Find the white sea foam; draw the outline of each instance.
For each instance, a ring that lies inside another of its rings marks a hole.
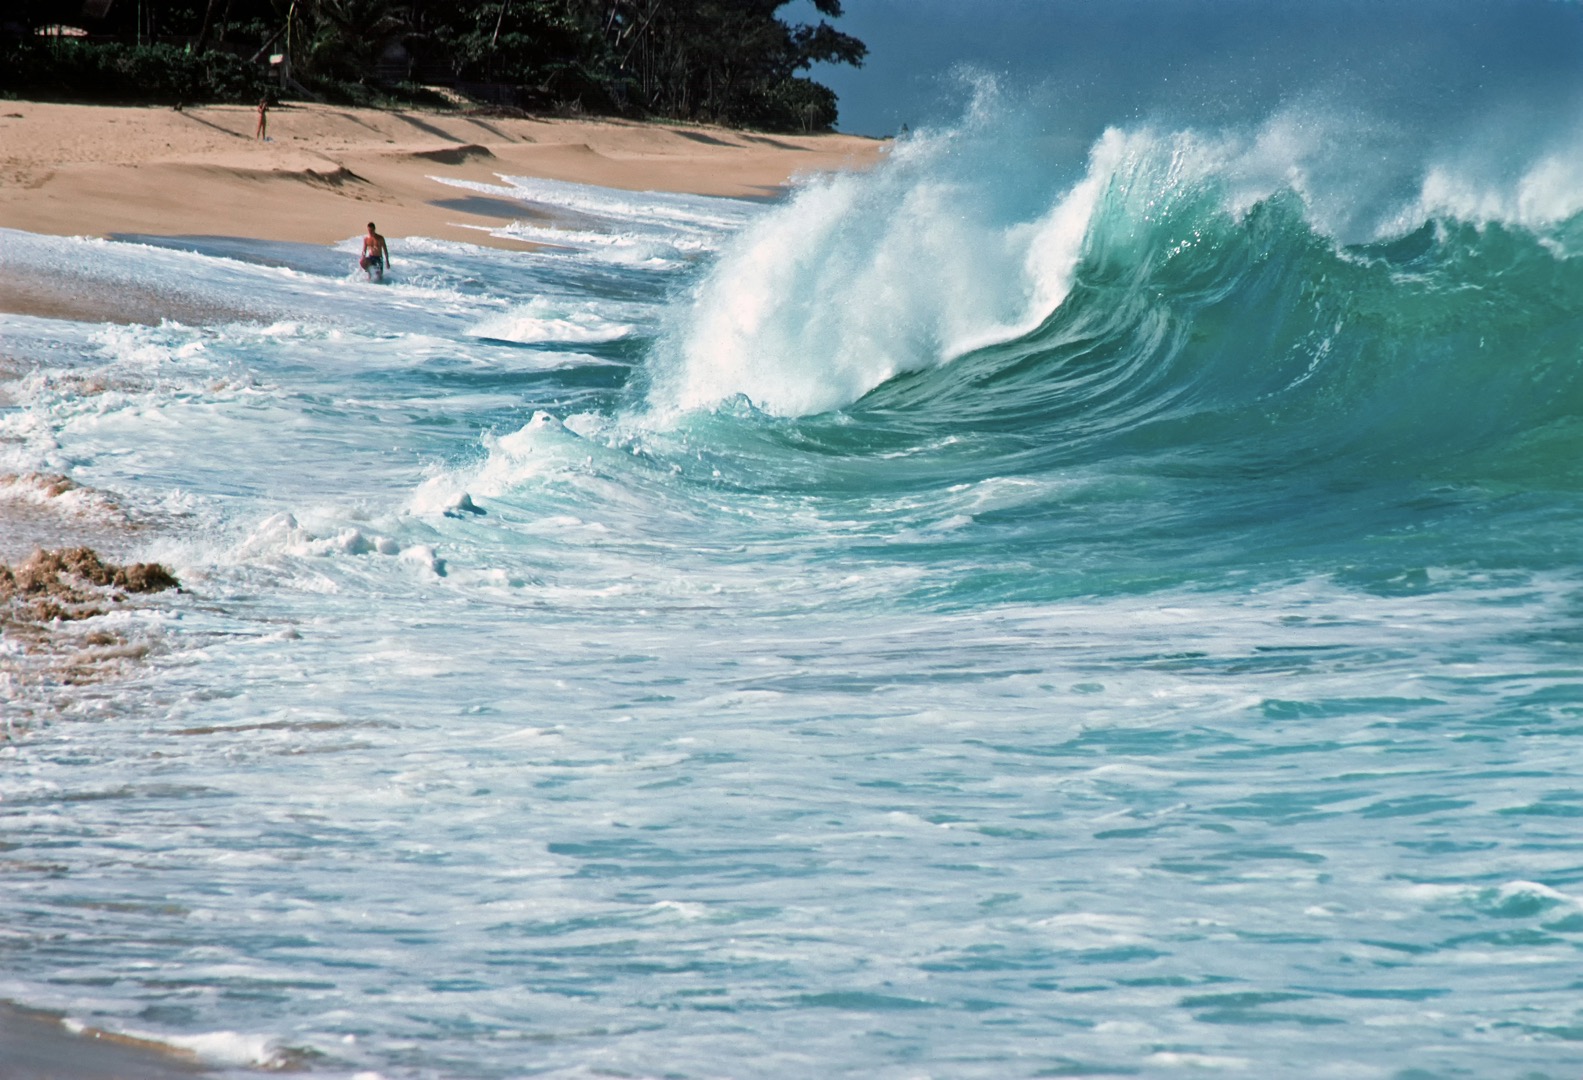
[[[534,212],[500,225],[483,227],[501,236],[578,251],[601,261],[663,269],[716,248],[724,235],[739,226],[756,212],[754,205],[739,200],[657,192],[627,192],[524,177],[501,175],[502,185],[435,176],[438,182],[493,198],[515,200]],[[547,222],[528,219],[548,216]]]
[[[165,1040],[171,1046],[191,1051],[203,1061],[217,1065],[256,1068],[277,1068],[284,1061],[273,1039],[267,1036],[226,1031],[219,1031],[193,1035],[168,1036]]]
[[[1341,244],[1382,239],[1413,231],[1435,215],[1547,230],[1583,211],[1583,183],[1576,182],[1583,135],[1534,147],[1519,168],[1493,155],[1425,159],[1420,144],[1398,149],[1394,124],[1308,100],[1280,109],[1259,123],[1231,130],[1108,129],[1091,147],[1085,175],[1065,184],[1026,168],[1027,134],[992,108],[998,97],[992,86],[981,92],[973,118],[957,129],[921,132],[896,145],[888,160],[868,174],[827,177],[800,189],[788,203],[751,222],[727,245],[666,337],[649,402],[657,419],[742,398],[771,415],[801,416],[843,407],[896,375],[947,364],[957,356],[1032,332],[1064,302],[1088,245],[1096,213],[1105,208],[1104,250],[1114,259],[1166,217],[1173,203],[1212,194],[1233,219],[1281,192],[1295,196],[1313,227]]]
[[[1424,218],[1443,215],[1481,225],[1499,222],[1541,231],[1567,221],[1583,212],[1583,183],[1578,179],[1583,160],[1583,132],[1572,145],[1556,148],[1529,165],[1513,179],[1481,175],[1482,170],[1454,163],[1438,164],[1426,172],[1415,215]]]
[[[474,336],[521,342],[593,343],[619,340],[633,333],[633,326],[605,317],[594,303],[575,304],[543,298],[536,298],[525,305],[513,308],[510,312],[485,320],[472,330]]]
[[[1109,129],[1092,147],[1084,176],[1066,186],[1053,186],[1048,176],[1024,178],[1030,190],[1008,199],[995,155],[1021,142],[988,119],[975,141],[959,130],[915,135],[872,173],[826,179],[801,189],[789,203],[749,224],[722,254],[660,358],[651,404],[659,414],[710,407],[739,396],[775,415],[804,415],[844,406],[895,375],[945,364],[962,354],[1032,332],[1065,301],[1102,200],[1141,223],[1159,216],[1162,202],[1192,196],[1211,177],[1225,190],[1226,210],[1234,215],[1285,186],[1310,197],[1317,214],[1326,200],[1308,180],[1325,141],[1296,122],[1272,121],[1252,137]],[[1030,200],[1043,210],[1023,217],[1012,211]],[[1105,241],[1113,249],[1128,239],[1112,234]]]
[[[923,1069],[1242,1073],[1278,1079],[1472,1069],[1543,1072],[1575,1024],[1575,579],[1562,536],[1535,565],[1504,537],[1487,549],[1465,536],[1482,514],[1560,503],[1352,475],[1319,485],[1257,460],[1227,480],[1190,455],[1111,459],[1080,469],[1040,466],[1041,441],[985,423],[860,428],[854,416],[786,423],[735,402],[660,431],[629,414],[647,373],[635,357],[693,271],[565,249],[553,255],[407,241],[390,287],[346,283],[346,253],[274,252],[293,266],[41,237],[28,256],[265,296],[279,310],[253,321],[111,329],[0,317],[8,357],[45,368],[7,387],[0,450],[7,471],[60,472],[148,515],[148,548],[172,552],[187,592],[167,599],[156,645],[126,678],[81,685],[69,666],[31,682],[18,637],[0,638],[3,875],[27,899],[25,920],[7,920],[0,997],[89,1017],[108,1030],[171,1030],[220,1068],[276,1068],[302,1055],[333,1075],[681,1073],[901,1076]],[[1325,210],[1312,135],[1288,118],[1224,143],[1191,134],[1111,133],[1070,171],[973,188],[1000,167],[973,140],[921,135],[875,176],[816,183],[777,209],[544,187],[578,229],[730,248],[678,330],[687,372],[661,372],[655,404],[741,394],[782,412],[840,406],[884,376],[1033,326],[1061,302],[1098,214],[1139,222],[1210,174],[1230,216],[1284,185]],[[112,651],[147,615],[129,603],[88,627]],[[1388,510],[1374,531],[1308,505],[1353,497]],[[48,700],[36,730],[11,722],[5,703]],[[1217,493],[1234,503],[1224,532],[1198,527]],[[764,219],[732,242],[719,218]]]
[[[801,415],[843,406],[897,373],[932,367],[974,348],[1027,331],[1044,319],[1066,294],[1094,204],[1114,163],[1111,142],[1098,149],[1088,178],[1061,196],[1046,215],[1030,221],[1001,221],[962,178],[933,171],[936,160],[951,154],[951,142],[917,139],[873,175],[832,178],[802,189],[791,202],[754,222],[721,258],[698,291],[688,322],[675,333],[650,400],[659,413],[708,407],[740,395],[772,414]]]
[[[750,205],[735,199],[652,191],[627,191],[539,178],[500,174],[503,185],[492,185],[441,177],[434,178],[451,186],[514,199],[540,206],[574,212],[628,225],[637,222],[665,222],[673,226],[691,227],[721,232],[740,226],[752,212]]]

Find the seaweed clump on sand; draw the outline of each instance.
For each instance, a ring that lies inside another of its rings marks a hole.
[[[126,665],[143,660],[158,642],[157,627],[123,622],[97,625],[83,621],[133,607],[132,597],[181,587],[167,568],[151,562],[119,566],[106,562],[88,546],[37,551],[17,565],[0,564],[0,686],[9,688],[8,708],[0,711],[0,746],[32,726],[32,721],[62,715],[70,704],[68,688],[102,682],[126,671]]]
[[[124,602],[126,594],[148,594],[179,587],[179,582],[165,567],[156,563],[138,563],[120,566],[104,562],[90,547],[37,551],[15,567],[0,565],[0,603],[7,606],[5,622],[20,620],[36,623],[81,620],[106,613],[105,604]]]

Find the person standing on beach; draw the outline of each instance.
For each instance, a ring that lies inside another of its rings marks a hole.
[[[266,140],[268,100],[267,96],[260,100],[257,111],[258,115],[255,136],[256,140]]]
[[[382,235],[378,233],[374,222],[368,222],[367,233],[363,239],[362,255],[359,266],[372,281],[376,272],[381,280],[385,269],[390,261],[386,242]]]

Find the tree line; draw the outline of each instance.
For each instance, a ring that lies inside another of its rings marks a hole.
[[[98,99],[243,101],[271,91],[365,104],[423,99],[427,85],[453,86],[501,105],[699,121],[777,130],[828,130],[837,122],[837,96],[805,73],[818,62],[861,66],[868,49],[826,21],[842,16],[841,0],[811,0],[818,23],[788,23],[779,14],[790,0],[7,0],[0,54],[0,92]]]

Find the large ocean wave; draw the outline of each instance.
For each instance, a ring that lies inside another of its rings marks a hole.
[[[1070,186],[1006,163],[1025,149],[1014,126],[981,119],[904,143],[877,174],[829,179],[745,230],[682,310],[655,356],[649,404],[661,416],[740,399],[771,415],[803,416],[841,409],[895,416],[910,402],[927,424],[1060,427],[1064,447],[1190,415],[1279,424],[1301,442],[1303,421],[1327,425],[1327,443],[1356,442],[1358,426],[1387,439],[1532,429],[1575,412],[1574,347],[1583,186],[1567,163],[1583,159],[1583,147],[1545,147],[1503,182],[1478,179],[1479,169],[1426,160],[1413,188],[1334,163],[1338,135],[1319,120],[1304,123],[1288,114],[1243,137],[1112,130],[1091,150],[1086,174]]]
[[[1450,143],[1377,161],[1345,150],[1381,141],[1384,124],[1290,109],[1238,131],[1107,130],[1078,170],[1040,157],[1026,119],[989,88],[958,125],[906,138],[878,171],[819,181],[735,236],[690,295],[672,308],[643,374],[635,440],[666,456],[662,431],[685,433],[669,451],[679,475],[748,492],[796,491],[848,513],[846,498],[914,497],[894,520],[925,546],[1029,560],[1016,573],[957,571],[946,592],[977,601],[1164,584],[1236,567],[1286,575],[1345,562],[1367,580],[1388,580],[1418,564],[1483,568],[1510,563],[1506,532],[1534,509],[1513,493],[1578,489],[1583,438],[1583,186],[1566,171],[1581,144],[1546,129],[1523,157],[1496,165]],[[1539,532],[1557,542],[1578,515],[1553,504]]]
[[[325,1077],[852,1076],[1176,1075],[1195,1068],[1269,1078],[1575,1074],[1580,891],[1577,859],[1583,304],[1578,143],[1554,116],[1504,132],[1307,100],[1216,123],[1130,118],[1079,144],[1030,99],[984,88],[960,119],[908,135],[876,171],[811,180],[778,205],[605,191],[505,177],[478,190],[535,204],[518,237],[566,225],[552,250],[498,250],[397,235],[397,272],[378,288],[355,274],[355,237],[334,250],[211,238],[113,243],[0,232],[0,271],[83,291],[152,297],[183,315],[149,327],[0,317],[7,376],[0,411],[0,513],[55,523],[172,567],[186,590],[46,631],[73,667],[20,664],[19,643],[0,640],[0,868],[28,902],[11,936],[0,996],[110,1032]]]
[[[649,404],[662,416],[742,397],[770,415],[797,416],[847,408],[897,377],[957,365],[974,371],[947,381],[977,381],[998,364],[1021,369],[1035,356],[1069,353],[1072,340],[1136,336],[1134,344],[1113,349],[1157,379],[1164,365],[1201,386],[1219,365],[1267,395],[1337,366],[1332,354],[1377,355],[1376,368],[1402,367],[1379,354],[1458,351],[1439,365],[1453,387],[1481,370],[1473,351],[1554,354],[1523,331],[1573,290],[1571,260],[1583,235],[1583,183],[1577,180],[1583,132],[1545,133],[1520,159],[1482,160],[1459,144],[1426,148],[1415,162],[1368,152],[1387,138],[1378,122],[1288,109],[1245,131],[1217,132],[1109,129],[1091,149],[1080,176],[1056,155],[1044,158],[1024,116],[1003,116],[1001,94],[986,88],[961,125],[911,136],[873,174],[841,176],[813,185],[742,232],[683,307],[657,353]],[[1462,316],[1481,331],[1465,344],[1445,340]],[[1000,410],[971,397],[957,404],[971,413]]]

